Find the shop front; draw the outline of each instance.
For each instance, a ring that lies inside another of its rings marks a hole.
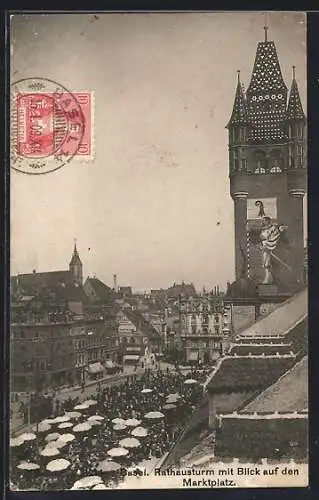
[[[95,362],[88,365],[87,370],[88,375],[91,380],[97,380],[101,378],[102,378],[105,373],[105,369],[103,365],[99,362]]]

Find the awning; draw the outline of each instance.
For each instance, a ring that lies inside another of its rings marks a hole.
[[[198,351],[190,351],[189,356],[189,360],[193,361],[197,361],[198,359],[199,354]]]
[[[104,369],[103,365],[99,362],[91,364],[88,367],[88,373],[90,374],[94,374],[99,373],[103,371],[104,371]]]
[[[124,358],[124,362],[127,361],[138,361],[140,357],[139,355],[125,355]]]

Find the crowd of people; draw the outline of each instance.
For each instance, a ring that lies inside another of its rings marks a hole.
[[[76,480],[89,476],[102,474],[104,484],[108,487],[113,487],[124,479],[128,467],[135,467],[143,461],[161,457],[168,452],[181,434],[188,419],[202,398],[202,384],[208,375],[206,370],[193,370],[186,374],[176,371],[155,371],[147,370],[143,375],[133,375],[120,384],[104,387],[101,383],[94,396],[93,404],[80,410],[76,419],[69,419],[70,425],[68,429],[62,430],[54,422],[46,433],[37,433],[36,439],[27,441],[21,445],[11,448],[11,480],[13,489],[58,490],[70,489]],[[72,427],[82,422],[87,422],[93,426],[82,432],[74,432],[74,438],[60,449],[57,458],[64,458],[71,463],[64,471],[50,472],[45,467],[52,458],[42,456],[41,451],[47,445],[46,436],[51,432],[72,433]],[[109,449],[121,447],[120,442],[124,438],[132,437],[134,427],[126,426],[125,422],[133,419],[136,421],[138,426],[144,428],[144,435],[138,438],[137,447],[128,448],[128,454],[112,459],[107,453]],[[52,418],[64,415],[76,408],[80,400],[69,398],[63,402],[55,401],[47,418]],[[99,464],[106,460],[114,461],[121,466],[115,471],[101,472]],[[36,470],[21,470],[19,464],[25,461],[31,462],[41,466]],[[147,417],[148,412],[158,412],[156,419]],[[125,423],[118,426],[111,421],[118,419]],[[175,396],[174,404],[168,404],[170,395]],[[98,417],[92,425],[92,419]]]

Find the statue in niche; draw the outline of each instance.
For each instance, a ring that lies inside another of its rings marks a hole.
[[[262,263],[265,273],[264,277],[263,284],[272,284],[274,280],[272,268],[272,258],[278,262],[284,266],[290,271],[292,271],[290,267],[276,255],[274,253],[281,241],[283,241],[283,235],[287,229],[287,226],[283,225],[279,225],[272,222],[270,217],[264,216],[262,220],[262,228],[260,232],[259,239],[259,243],[261,248],[262,256]]]

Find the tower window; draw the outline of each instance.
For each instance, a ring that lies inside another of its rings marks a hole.
[[[242,159],[241,166],[243,172],[247,172],[247,161],[246,159]]]
[[[258,174],[262,174],[266,173],[266,155],[264,151],[259,150],[254,153],[254,158],[255,166],[254,173]]]
[[[297,167],[302,167],[303,165],[304,160],[303,153],[303,146],[301,145],[297,145]]]
[[[303,125],[301,124],[297,124],[296,129],[296,136],[299,138],[303,138]]]
[[[236,126],[233,130],[233,141],[236,143],[238,143],[240,139],[240,135],[239,130]]]
[[[273,173],[280,173],[282,170],[282,154],[280,150],[273,150],[271,153],[271,167],[270,172]]]
[[[235,172],[239,171],[239,164],[238,153],[237,148],[233,153],[233,167]]]

